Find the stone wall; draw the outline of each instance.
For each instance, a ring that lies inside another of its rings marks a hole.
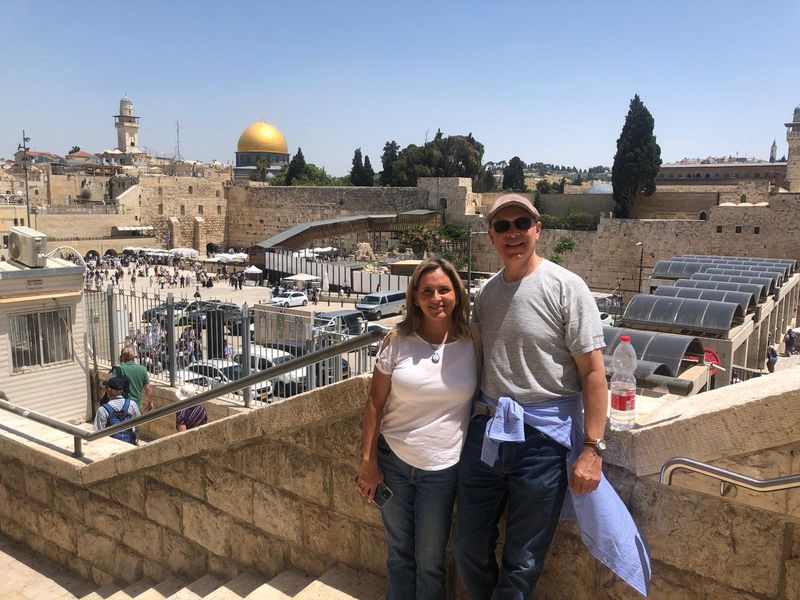
[[[376,214],[388,214],[428,207],[428,191],[420,188],[338,187],[280,187],[246,181],[231,182],[228,188],[228,210],[226,240],[229,246],[248,247],[297,225],[309,222],[348,216]]]
[[[355,493],[353,481],[361,445],[361,412],[370,377],[363,376],[254,411],[244,412],[204,427],[133,449],[111,439],[110,458],[84,463],[34,442],[38,434],[27,428],[25,438],[0,429],[0,531],[93,581],[106,584],[112,577],[128,583],[146,576],[158,581],[174,573],[191,580],[209,572],[228,578],[245,569],[271,576],[290,566],[317,576],[337,562],[383,575],[386,555],[378,512]],[[718,599],[769,600],[800,599],[800,490],[790,490],[772,496],[743,491],[720,498],[716,482],[677,473],[673,488],[657,483],[656,473],[665,460],[681,453],[761,479],[797,472],[800,466],[795,450],[800,439],[796,424],[800,415],[800,369],[789,369],[777,377],[754,380],[698,396],[672,400],[641,398],[639,426],[631,432],[611,433],[604,469],[615,489],[627,504],[650,546],[653,573],[650,597],[656,600]],[[573,523],[561,522],[536,595],[549,600],[632,600],[639,597],[588,553]],[[449,562],[451,597],[464,598]]]
[[[46,201],[53,205],[73,204],[77,198],[83,198],[85,193],[89,194],[88,198],[96,201],[105,199],[109,197],[108,184],[110,177],[104,176],[90,176],[83,173],[71,173],[62,175],[54,175],[50,174],[47,178],[47,196]],[[37,202],[41,204],[46,203],[43,199]]]
[[[153,226],[156,237],[162,246],[167,248],[182,247],[191,247],[204,254],[208,242],[224,245],[227,210],[223,180],[192,177],[181,177],[150,175],[140,175],[137,194],[142,223]]]

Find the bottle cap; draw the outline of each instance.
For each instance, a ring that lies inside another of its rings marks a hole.
[[[623,335],[619,338],[621,342],[629,342],[631,341],[631,337],[627,335]]]

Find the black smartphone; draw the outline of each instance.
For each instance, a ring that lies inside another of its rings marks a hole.
[[[380,482],[376,489],[372,502],[377,508],[381,509],[392,498],[393,494],[392,490],[384,483]],[[358,482],[358,476],[356,476],[354,481]]]

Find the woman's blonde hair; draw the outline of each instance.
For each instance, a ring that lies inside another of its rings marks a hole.
[[[452,315],[456,339],[464,339],[470,337],[469,316],[469,305],[465,288],[455,268],[449,261],[439,258],[425,260],[417,266],[411,278],[406,292],[405,313],[402,320],[397,324],[395,329],[398,335],[407,336],[421,333],[424,328],[424,316],[420,307],[416,304],[415,296],[418,291],[421,278],[428,273],[440,269],[447,275],[455,292],[456,302]]]

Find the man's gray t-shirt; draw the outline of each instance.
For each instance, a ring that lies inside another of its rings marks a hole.
[[[587,286],[579,276],[543,258],[536,270],[517,282],[505,282],[502,271],[485,284],[476,298],[472,319],[480,327],[484,358],[481,385],[482,392],[494,400],[507,395],[522,404],[540,402],[560,397],[574,396],[581,392],[581,383],[573,356],[605,347],[599,310]]]

